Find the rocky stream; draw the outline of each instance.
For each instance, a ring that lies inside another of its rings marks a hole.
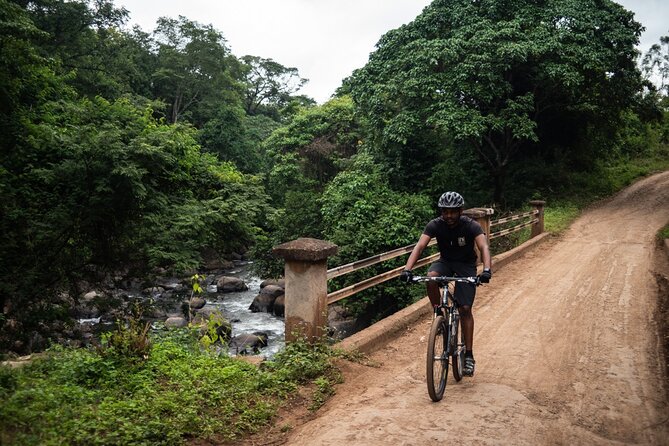
[[[284,282],[280,280],[264,280],[254,275],[251,268],[252,262],[247,260],[237,260],[224,269],[211,270],[200,276],[201,294],[192,294],[192,276],[178,277],[158,277],[150,282],[128,281],[117,281],[103,290],[90,290],[82,295],[76,316],[79,324],[69,333],[65,333],[65,342],[86,345],[97,341],[101,333],[115,329],[116,319],[121,319],[136,302],[143,308],[142,319],[150,322],[153,330],[163,330],[188,326],[189,322],[188,310],[190,305],[192,323],[203,327],[212,314],[220,313],[225,318],[225,326],[218,331],[226,338],[230,355],[260,355],[270,358],[283,348],[285,326],[284,317]],[[329,335],[340,340],[361,328],[355,319],[351,318],[342,306],[330,305],[328,311]]]
[[[126,311],[134,303],[139,303],[143,309],[142,318],[150,322],[153,330],[161,330],[188,326],[188,306],[190,305],[194,323],[202,324],[211,314],[220,312],[226,321],[227,330],[221,330],[229,339],[229,354],[260,354],[270,358],[284,346],[283,293],[283,283],[279,281],[264,281],[251,273],[251,261],[236,261],[230,269],[209,271],[201,278],[202,293],[192,294],[192,277],[159,277],[148,287],[129,281],[122,283],[111,289],[89,291],[82,296],[77,312],[78,325],[74,331],[79,333],[83,344],[95,342],[100,334],[113,329],[122,309]]]

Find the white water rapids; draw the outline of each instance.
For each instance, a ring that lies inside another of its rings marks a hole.
[[[235,267],[232,271],[226,273],[225,275],[238,277],[244,281],[249,289],[245,291],[229,293],[208,293],[204,294],[208,306],[214,307],[222,312],[223,316],[232,323],[232,336],[260,331],[267,333],[268,337],[268,346],[260,350],[260,355],[270,357],[282,349],[285,344],[284,339],[285,324],[283,318],[277,317],[272,314],[262,312],[258,313],[253,313],[248,309],[253,300],[259,293],[262,280],[252,274],[249,270],[250,262]],[[230,351],[232,355],[237,354],[233,346]]]

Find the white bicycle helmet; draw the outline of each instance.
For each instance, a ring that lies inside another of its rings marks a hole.
[[[440,209],[447,208],[462,208],[464,205],[464,198],[457,192],[450,191],[442,194],[438,202],[438,206]]]

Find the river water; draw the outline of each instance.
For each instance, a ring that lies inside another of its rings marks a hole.
[[[208,276],[203,286],[208,291],[202,295],[208,303],[204,306],[220,311],[227,320],[232,324],[232,337],[244,334],[251,334],[255,332],[265,332],[268,337],[268,345],[260,350],[258,354],[267,358],[271,358],[285,346],[284,334],[285,330],[285,323],[283,318],[264,312],[256,313],[250,312],[249,307],[254,299],[260,292],[261,279],[252,274],[250,270],[251,262],[237,262],[235,268],[222,274]],[[214,284],[217,278],[224,275],[237,277],[243,280],[248,287],[246,291],[227,293],[218,293]],[[115,321],[98,317],[78,319],[80,324],[94,327],[92,331],[98,334],[115,329]],[[153,325],[154,329],[163,330],[162,318]],[[168,287],[173,289],[180,282],[176,277]],[[237,352],[235,347],[231,347],[229,351],[230,355],[235,356]],[[144,297],[137,293],[127,293],[132,297]],[[189,295],[183,294],[181,299],[187,299]]]
[[[207,302],[206,306],[215,308],[221,311],[224,317],[232,323],[232,337],[242,334],[250,334],[256,331],[262,331],[268,335],[268,346],[260,350],[260,355],[271,357],[283,348],[285,344],[284,338],[285,326],[284,319],[265,312],[256,313],[250,312],[249,307],[253,300],[259,293],[262,280],[251,273],[250,268],[251,262],[244,262],[238,264],[234,269],[225,273],[225,275],[238,277],[244,281],[249,289],[245,291],[228,293],[206,292],[205,298]],[[236,351],[234,347],[230,349],[230,355],[235,355]],[[212,291],[212,286],[207,288]]]

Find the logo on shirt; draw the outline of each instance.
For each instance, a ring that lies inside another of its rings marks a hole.
[[[466,243],[465,238],[466,237],[458,237],[458,242],[459,246],[465,246]]]

